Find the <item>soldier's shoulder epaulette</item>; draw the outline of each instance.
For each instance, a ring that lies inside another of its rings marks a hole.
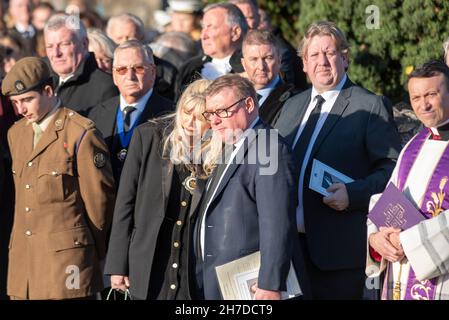
[[[68,109],[67,110],[67,117],[69,120],[87,130],[95,128],[95,123],[91,120],[81,115],[75,111]]]

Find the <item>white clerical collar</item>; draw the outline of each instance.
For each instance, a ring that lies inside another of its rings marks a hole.
[[[135,107],[138,112],[137,113],[143,112],[147,103],[153,92],[153,88],[151,88],[148,92],[137,101],[134,103],[127,103],[125,99],[121,94],[120,97],[120,108],[122,112],[125,108],[125,107],[130,106]]]
[[[317,95],[321,95],[324,99],[325,101],[329,101],[335,98],[339,94],[345,83],[347,79],[347,75],[345,74],[344,76],[338,84],[338,85],[331,89],[327,91],[319,93],[314,86],[313,88],[312,86],[311,100],[313,101]]]
[[[440,135],[440,132],[439,134],[438,128],[439,128],[447,124],[449,124],[449,119],[445,121],[440,124],[436,127],[431,127],[429,128],[432,132],[434,135]]]
[[[231,72],[232,68],[229,62],[231,56],[227,56],[229,57],[221,58],[223,59],[213,58],[211,62],[206,62],[203,66],[202,70],[201,71],[202,77],[209,80],[214,80],[219,77],[223,75],[227,74]]]

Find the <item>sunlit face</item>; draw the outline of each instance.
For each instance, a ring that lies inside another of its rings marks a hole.
[[[49,29],[44,32],[44,37],[47,57],[48,56],[52,68],[62,79],[74,73],[75,71],[81,63],[88,51],[88,42],[87,38],[83,40],[77,39],[75,32],[64,26],[56,30],[51,30]]]
[[[243,14],[250,29],[257,29],[260,19],[258,12],[255,12],[250,4],[244,3],[239,3],[235,5],[240,9],[240,10]]]
[[[315,89],[321,93],[332,89],[337,86],[340,81],[344,77],[345,71],[348,65],[348,59],[347,54],[343,54],[337,47],[335,40],[331,37],[326,35],[322,36],[319,35],[312,38],[303,59],[303,69],[307,74]]]
[[[214,114],[210,120],[211,127],[214,132],[217,133],[221,140],[225,143],[233,143],[238,140],[238,138],[249,126],[251,118],[250,113],[254,110],[255,106],[254,102],[251,97],[247,97],[236,104],[241,98],[235,94],[235,88],[224,88],[222,91],[212,96],[206,97],[206,111],[211,112],[215,112],[221,109],[225,109],[232,105],[233,105],[228,111],[229,118],[221,118]]]
[[[190,13],[178,12],[175,11],[171,13],[171,25],[172,31],[179,32],[187,33],[188,34],[195,29],[195,21],[196,19],[194,14]]]
[[[50,9],[44,8],[36,8],[32,13],[32,23],[37,30],[43,30],[46,23],[50,17],[52,13]]]
[[[31,16],[31,1],[29,0],[11,0],[9,4],[9,10],[10,14],[14,21],[15,22],[19,22],[25,25],[26,25],[30,22]]]
[[[279,74],[280,68],[280,58],[272,45],[245,45],[243,48],[243,57],[241,60],[243,66],[246,72],[248,78],[253,84],[256,90],[262,89],[266,86]]]
[[[203,17],[202,24],[201,41],[203,50],[205,54],[214,58],[224,58],[231,55],[234,50],[234,46],[233,42],[238,40],[239,37],[228,24],[226,19],[227,11],[222,8],[216,8],[206,12]]]
[[[446,82],[443,73],[430,78],[411,78],[408,83],[408,87],[411,105],[416,115],[423,124],[427,127],[436,127],[449,119],[449,94],[448,85]]]
[[[156,74],[156,69],[154,64],[150,64],[145,58],[140,50],[136,48],[128,48],[117,51],[114,61],[113,76],[114,83],[118,88],[122,96],[123,96],[127,103],[133,103],[137,101],[149,91],[153,86]],[[130,67],[144,66],[144,73],[139,73],[134,69]],[[117,72],[117,67],[127,67],[126,72],[122,75]]]
[[[110,30],[108,30],[108,37],[112,39],[117,45],[119,45],[124,42],[130,40],[136,40],[140,41],[140,40],[137,28],[135,24],[129,21],[121,22],[120,23],[119,21],[114,24]]]
[[[210,128],[210,124],[203,119],[202,116],[198,116],[194,111],[194,107],[190,108],[186,106],[181,113],[181,120],[182,126],[186,135],[191,136],[196,136],[201,137],[206,131],[206,130]]]
[[[46,86],[42,94],[41,94],[36,91],[31,91],[21,94],[10,97],[11,102],[18,112],[27,119],[29,123],[33,123],[39,121],[51,110],[52,106],[50,98],[53,94],[53,91],[50,86]]]

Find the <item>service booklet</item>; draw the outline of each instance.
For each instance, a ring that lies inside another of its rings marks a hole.
[[[224,300],[253,300],[254,298],[251,288],[257,281],[260,265],[260,251],[257,252],[217,267],[216,268],[217,277],[222,295]],[[302,294],[296,274],[292,263],[290,269],[287,279],[287,291],[282,293],[282,299],[288,299]]]
[[[314,158],[312,165],[311,173],[311,177],[309,183],[309,188],[325,196],[329,196],[331,194],[325,190],[335,183],[349,183],[354,181],[353,179],[334,169]]]

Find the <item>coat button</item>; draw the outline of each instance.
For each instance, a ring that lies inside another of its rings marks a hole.
[[[30,189],[32,187],[28,184],[26,184],[25,187],[26,189]]]
[[[180,220],[176,221],[176,224],[179,226],[183,225],[182,224],[182,222],[183,221]]]
[[[70,113],[67,115],[72,116],[75,114],[73,112],[68,112]]]
[[[31,210],[29,207],[25,207],[25,211],[28,212],[32,211]]]
[[[178,266],[178,264],[177,263],[173,263],[172,266],[175,270]]]
[[[32,234],[32,232],[28,230],[24,233],[28,236],[31,236]]]
[[[74,241],[74,243],[76,246],[80,246],[82,244],[78,241]]]
[[[177,248],[179,247],[179,242],[175,241],[173,244],[174,247]]]
[[[58,172],[56,171],[52,171],[52,175],[54,176],[57,176],[58,174]]]
[[[173,285],[170,285],[170,289],[175,290],[176,289],[176,285],[175,284],[171,284]]]
[[[181,204],[184,208],[185,207],[187,206],[187,202],[186,201],[182,201]]]
[[[29,168],[30,167],[33,165],[33,162],[30,162],[27,164]]]

